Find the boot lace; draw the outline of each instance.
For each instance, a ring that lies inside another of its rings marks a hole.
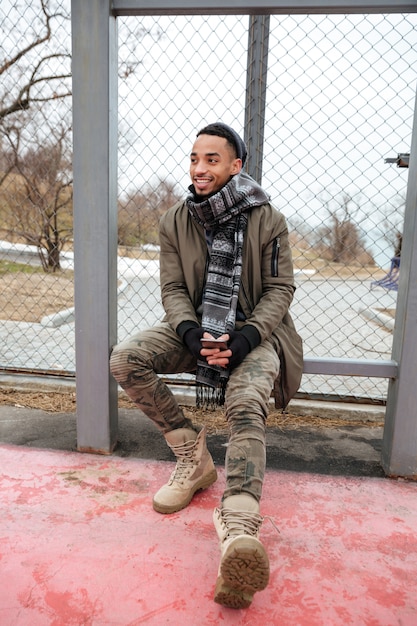
[[[245,534],[253,536],[257,536],[259,532],[259,529],[264,519],[260,514],[243,511],[238,511],[231,509],[221,509],[221,519],[226,531],[226,538],[233,536]]]
[[[273,519],[269,516],[262,516],[258,513],[242,511],[238,511],[225,508],[227,509],[221,509],[220,516],[222,524],[226,531],[225,539],[235,536],[245,534],[257,537],[258,536],[260,527],[264,520],[269,520],[278,534],[280,532]]]
[[[170,446],[172,450],[177,458],[176,466],[169,480],[169,484],[175,482],[181,482],[187,478],[194,466],[198,464],[198,461],[195,457],[196,441],[190,441],[176,446]]]

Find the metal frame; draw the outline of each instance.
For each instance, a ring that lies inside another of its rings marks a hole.
[[[417,366],[417,95],[416,95],[411,149],[409,163],[409,173],[403,234],[403,245],[401,253],[401,269],[398,290],[396,317],[393,340],[392,357],[399,365],[398,376],[390,381],[388,392],[382,454],[382,464],[387,476],[402,476],[417,479],[417,403],[415,393]]]
[[[72,0],[73,48],[74,164],[75,307],[78,449],[105,453],[112,452],[117,435],[117,389],[109,374],[107,358],[116,339],[117,315],[117,214],[116,184],[117,124],[116,17],[124,15],[201,14],[248,14],[252,16],[299,13],[404,13],[417,12],[417,0],[326,0],[294,0],[290,3],[282,0],[230,0],[198,2],[190,0]],[[417,357],[416,311],[417,307],[417,170],[417,124],[415,120],[412,141],[402,257],[402,265],[392,357],[391,361],[379,361],[311,358],[305,360],[304,372],[312,374],[385,377],[390,379],[382,457],[386,474],[417,477],[417,404],[413,396]],[[253,17],[250,26],[245,134],[256,160],[251,161],[249,172],[259,180],[262,174],[262,153],[267,57],[267,42],[268,18]]]
[[[74,191],[74,278],[77,420],[77,446],[80,451],[109,452],[113,450],[117,436],[117,384],[110,375],[108,366],[110,349],[117,339],[117,65],[117,20],[110,12],[110,4],[101,0],[72,0],[72,52],[74,153],[73,157]]]
[[[244,139],[248,149],[248,157],[246,167],[248,172],[260,185],[262,180],[264,133],[266,98],[270,18],[269,14],[259,16],[251,16],[249,27],[247,70],[245,116],[245,128]]]
[[[252,15],[273,14],[289,14],[312,13],[328,14],[335,13],[339,14],[358,13],[403,13],[416,12],[417,8],[415,0],[298,0],[246,0],[206,0],[202,3],[195,0],[112,0],[112,13],[117,16],[138,15],[145,15],[216,14],[248,14]]]

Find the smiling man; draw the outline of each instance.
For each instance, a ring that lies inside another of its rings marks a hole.
[[[259,536],[261,525],[260,504],[266,461],[265,429],[271,393],[274,389],[276,405],[284,408],[299,387],[303,363],[301,342],[288,312],[295,291],[287,227],[283,216],[270,204],[268,195],[243,169],[247,154],[245,143],[231,127],[219,122],[201,129],[191,149],[189,195],[166,212],[160,223],[160,282],[165,318],[158,326],[140,332],[114,348],[111,357],[111,373],[133,401],[159,428],[177,459],[176,467],[166,484],[153,497],[153,507],[158,512],[167,514],[179,511],[188,505],[197,491],[208,487],[216,481],[217,473],[206,443],[206,430],[187,419],[171,391],[158,375],[192,372],[196,374],[196,406],[213,408],[224,404],[229,430],[229,439],[226,456],[226,487],[213,519],[220,542],[221,556],[214,601],[233,608],[244,608],[251,604],[254,593],[266,588],[269,578],[269,558]]]
[[[216,135],[200,134],[195,142],[191,153],[190,168],[190,174],[196,195],[200,197],[208,196],[215,193],[228,183],[232,176],[238,173],[242,167],[242,155],[238,158],[234,149],[228,142],[226,138],[221,138]]]

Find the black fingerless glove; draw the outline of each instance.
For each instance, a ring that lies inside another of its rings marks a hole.
[[[229,369],[231,370],[238,366],[242,362],[249,352],[255,348],[261,342],[261,338],[256,328],[251,325],[244,325],[241,330],[229,332],[230,339],[228,343],[228,347],[232,351],[232,355],[229,361]]]
[[[196,359],[201,359],[200,353],[202,346],[200,341],[203,336],[204,332],[203,328],[198,327],[196,328],[191,328],[186,331],[183,337],[183,340],[188,349],[191,353]]]
[[[232,351],[232,355],[229,360],[229,369],[231,370],[238,366],[244,359],[251,350],[251,347],[247,338],[239,331],[230,331],[229,333],[230,339],[228,343],[228,348]]]

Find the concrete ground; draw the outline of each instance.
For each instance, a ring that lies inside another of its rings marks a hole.
[[[0,625],[5,626],[64,626],[208,625],[347,626],[415,626],[417,622],[415,583],[417,579],[417,484],[385,478],[379,462],[382,428],[370,426],[337,428],[286,430],[268,429],[268,464],[261,513],[268,518],[263,523],[261,537],[271,560],[271,578],[267,589],[257,594],[250,608],[243,610],[226,609],[212,601],[219,559],[218,545],[211,517],[224,489],[224,457],[226,441],[224,434],[207,437],[220,476],[216,484],[197,495],[186,510],[169,516],[152,511],[152,494],[165,482],[174,465],[169,451],[151,423],[135,410],[120,410],[118,448],[110,457],[77,453],[75,414],[49,414],[32,409],[0,406],[0,461],[1,471],[0,558],[2,578],[0,589]]]

